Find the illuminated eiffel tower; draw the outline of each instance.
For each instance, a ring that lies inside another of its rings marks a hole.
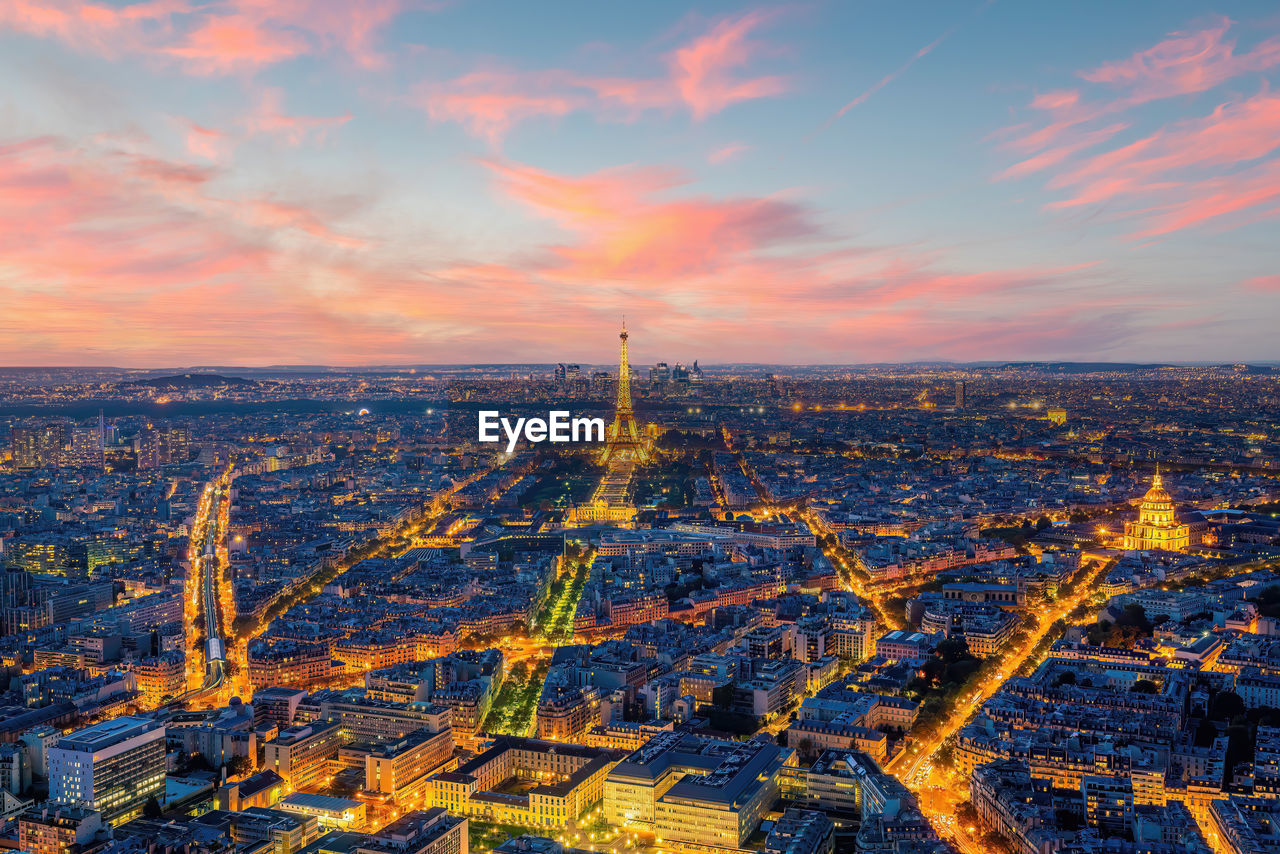
[[[608,431],[606,447],[602,456],[602,461],[636,462],[642,460],[646,455],[634,414],[630,389],[630,372],[628,356],[628,336],[624,321],[620,336],[620,359],[614,420]]]

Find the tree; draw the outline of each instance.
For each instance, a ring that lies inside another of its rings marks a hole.
[[[253,764],[247,756],[234,756],[225,765],[226,770],[229,777],[237,777],[248,773],[253,770]]]
[[[163,817],[163,808],[155,796],[150,796],[146,802],[143,809],[143,817],[155,819]]]
[[[1138,679],[1132,686],[1130,690],[1132,693],[1147,694],[1155,695],[1158,691],[1158,686],[1150,680],[1144,679]]]
[[[1213,700],[1210,711],[1210,717],[1216,721],[1229,721],[1238,716],[1245,713],[1246,709],[1243,700],[1234,692],[1227,691],[1217,694]]]

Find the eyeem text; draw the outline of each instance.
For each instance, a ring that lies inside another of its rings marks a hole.
[[[603,418],[573,418],[569,411],[549,411],[547,419],[518,417],[514,420],[501,416],[498,411],[481,410],[478,414],[478,442],[494,443],[503,441],[499,431],[506,436],[506,452],[511,453],[522,436],[527,442],[536,443],[547,441],[555,443],[576,442],[605,442],[606,427]]]

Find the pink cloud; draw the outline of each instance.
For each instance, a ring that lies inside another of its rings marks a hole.
[[[257,22],[237,15],[208,20],[185,36],[179,43],[163,48],[162,53],[178,59],[186,70],[196,75],[216,75],[250,71],[308,53],[308,44],[302,36],[286,32],[269,32]]]
[[[172,29],[174,17],[190,13],[190,6],[180,0],[150,0],[121,7],[71,0],[0,0],[0,30],[9,30],[40,38],[58,39],[76,49],[111,57],[142,49],[147,42],[167,37]]]
[[[669,170],[629,168],[595,173],[581,178],[565,177],[511,162],[489,162],[503,192],[578,235],[579,243],[555,248],[557,277],[579,280],[616,278],[660,284],[676,277],[700,274],[779,241],[818,234],[803,210],[793,203],[767,198],[712,199],[702,198],[664,198],[667,192],[687,182],[683,175]]]
[[[226,134],[216,129],[205,127],[194,122],[186,121],[185,145],[188,152],[197,157],[213,161],[220,160],[230,143]]]
[[[1020,178],[1032,173],[1059,165],[1077,153],[1096,146],[1109,140],[1117,134],[1127,129],[1130,125],[1117,123],[1095,130],[1077,134],[1072,138],[1009,167],[998,175],[998,179]]]
[[[208,75],[246,73],[303,55],[341,54],[362,67],[377,67],[384,61],[376,46],[379,32],[406,7],[407,0],[370,0],[358,3],[342,3],[329,0],[215,0],[203,4],[179,0],[149,0],[117,7],[78,0],[0,0],[0,27],[35,37],[58,39],[74,49],[109,57],[135,56],[176,65],[191,74]]]
[[[1086,82],[1120,91],[1114,97],[1088,101],[1077,88],[1037,94],[1030,105],[1048,116],[1047,124],[1010,127],[1004,146],[1025,156],[997,175],[997,179],[1019,178],[1038,172],[1050,172],[1046,189],[1070,193],[1046,205],[1050,210],[1120,202],[1110,208],[1107,219],[1130,218],[1140,221],[1132,237],[1143,240],[1214,221],[1227,226],[1244,224],[1241,217],[1273,200],[1270,181],[1272,159],[1280,145],[1280,99],[1265,87],[1255,96],[1223,102],[1209,114],[1172,123],[1119,146],[1114,141],[1138,121],[1128,115],[1149,101],[1209,91],[1236,77],[1280,66],[1280,37],[1268,38],[1242,54],[1228,35],[1232,22],[1222,19],[1195,32],[1175,33],[1148,49],[1079,74]],[[1124,113],[1126,118],[1103,125],[1100,119]],[[1258,164],[1250,173],[1235,172],[1249,164]],[[1244,174],[1255,175],[1260,183],[1244,181]]]
[[[716,149],[708,155],[708,162],[714,165],[720,165],[736,159],[752,147],[741,143],[732,143]]]
[[[1030,131],[1023,125],[1005,129],[1012,135],[1005,146],[1029,154],[1051,146],[1070,144],[1079,134],[1078,127],[1156,100],[1208,91],[1242,74],[1261,72],[1280,65],[1280,36],[1265,40],[1248,53],[1236,55],[1234,40],[1225,37],[1233,23],[1223,17],[1211,26],[1191,33],[1174,33],[1164,40],[1123,60],[1105,63],[1097,68],[1080,72],[1079,76],[1086,81],[1120,91],[1117,96],[1091,101],[1085,100],[1078,89],[1051,91],[1037,95],[1030,103],[1031,108],[1048,113],[1050,122]]]
[[[1242,287],[1249,290],[1254,290],[1280,293],[1280,275],[1268,275],[1250,278],[1242,283]]]
[[[254,111],[245,118],[246,131],[250,134],[263,134],[273,136],[292,146],[297,146],[310,139],[323,142],[329,132],[349,122],[352,118],[350,114],[326,117],[288,115],[283,112],[284,92],[277,88],[264,88]]]
[[[533,117],[562,116],[584,107],[588,103],[582,93],[572,91],[567,77],[559,72],[528,75],[491,71],[470,73],[442,86],[431,85],[419,88],[418,100],[432,120],[442,122],[451,121],[461,124],[472,134],[496,142],[517,123]]]
[[[1280,201],[1280,160],[1272,160],[1243,172],[1197,182],[1173,200],[1144,214],[1144,227],[1133,235],[1136,240],[1160,236],[1248,211],[1259,206]]]
[[[778,95],[786,90],[785,79],[775,76],[740,76],[734,72],[748,65],[759,49],[748,36],[769,17],[765,12],[754,11],[740,17],[721,20],[709,32],[676,51],[671,58],[672,78],[677,90],[695,119],[703,119],[737,102]]]
[[[1082,72],[1080,76],[1087,81],[1130,90],[1130,101],[1145,101],[1207,91],[1241,74],[1264,71],[1280,64],[1280,36],[1265,40],[1246,53],[1236,54],[1236,40],[1225,38],[1233,23],[1225,18],[1220,18],[1213,25],[1197,31],[1175,33],[1149,49],[1137,52],[1127,59],[1105,63],[1094,69]]]
[[[770,17],[762,12],[752,12],[738,17],[719,20],[709,31],[666,56],[667,74],[659,77],[598,76],[561,69],[523,72],[495,69],[473,71],[445,83],[428,83],[417,88],[413,99],[433,121],[460,123],[469,133],[496,143],[518,123],[537,117],[559,117],[585,110],[607,120],[631,122],[647,112],[685,110],[696,120],[702,120],[737,103],[777,95],[786,90],[786,80],[778,76],[755,76],[741,73],[760,52],[760,45],[748,36]]]
[[[1054,204],[1064,207],[1103,201],[1124,193],[1139,193],[1149,190],[1153,182],[1159,190],[1180,183],[1176,178],[1186,170],[1230,166],[1260,159],[1280,148],[1280,96],[1265,92],[1239,102],[1220,105],[1207,117],[1183,121],[1122,147],[1092,157],[1053,179],[1048,186],[1057,189],[1072,186],[1080,187],[1074,198]]]
[[[1074,107],[1079,103],[1080,95],[1079,90],[1059,90],[1039,94],[1034,97],[1030,105],[1034,109],[1056,111]]]
[[[6,310],[0,324],[0,360],[63,363],[187,364],[212,361],[349,363],[442,361],[469,358],[545,359],[546,352],[597,352],[601,329],[613,328],[621,303],[645,334],[637,357],[715,347],[722,358],[751,358],[765,352],[800,361],[936,357],[980,349],[1015,356],[1109,346],[1128,335],[1133,314],[1082,267],[970,271],[954,269],[944,258],[911,247],[835,245],[800,202],[774,197],[714,197],[697,192],[684,174],[668,169],[628,167],[572,177],[503,160],[486,163],[500,195],[563,231],[562,238],[541,246],[516,246],[505,259],[421,258],[418,247],[361,241],[338,227],[345,206],[322,201],[227,195],[221,166],[175,162],[143,151],[35,139],[0,148],[0,256],[24,287],[0,286]],[[999,296],[976,313],[975,298]]]

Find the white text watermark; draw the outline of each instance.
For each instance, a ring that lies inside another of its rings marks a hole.
[[[528,418],[520,417],[513,420],[502,416],[496,410],[481,410],[478,414],[478,441],[485,443],[495,443],[503,441],[499,431],[506,436],[506,452],[512,453],[521,437],[531,443],[549,442],[556,443],[579,442],[605,442],[606,425],[602,418],[573,417],[569,411],[561,410],[550,411],[547,418]]]

